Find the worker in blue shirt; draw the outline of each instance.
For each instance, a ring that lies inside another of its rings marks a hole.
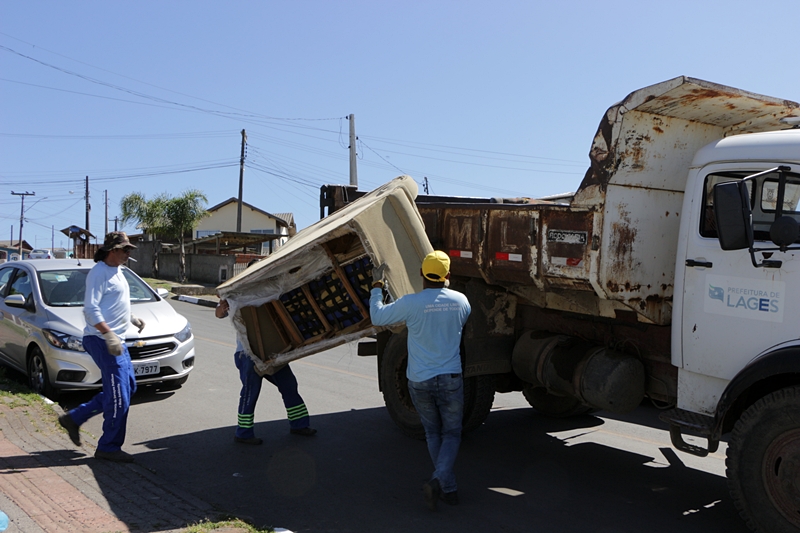
[[[423,278],[423,288],[421,292],[404,296],[392,303],[383,304],[383,273],[386,265],[375,268],[370,299],[371,322],[375,325],[405,324],[408,330],[408,357],[407,376],[410,396],[424,427],[428,449],[434,465],[433,476],[423,486],[423,492],[429,508],[435,511],[439,498],[451,505],[458,504],[457,485],[453,469],[461,439],[464,398],[460,349],[462,329],[472,309],[465,295],[447,288],[450,275],[450,259],[443,251],[435,251],[424,257],[420,273]]]

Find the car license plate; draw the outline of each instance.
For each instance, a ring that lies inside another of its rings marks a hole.
[[[135,376],[143,376],[157,374],[160,372],[160,365],[159,361],[152,361],[154,362],[140,363],[134,363],[133,367]]]

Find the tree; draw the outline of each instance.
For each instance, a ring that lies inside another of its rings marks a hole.
[[[164,193],[148,201],[141,193],[132,193],[123,197],[120,204],[123,224],[134,220],[143,231],[150,234],[161,234],[168,237],[178,238],[180,245],[180,257],[179,280],[182,284],[185,280],[185,234],[192,231],[199,221],[206,217],[208,213],[204,207],[207,202],[205,194],[198,190],[192,189],[184,192],[181,196],[174,198]],[[157,265],[157,250],[154,261]],[[154,272],[157,272],[157,266],[154,266]]]

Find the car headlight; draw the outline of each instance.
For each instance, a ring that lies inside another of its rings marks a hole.
[[[184,342],[190,339],[192,336],[191,326],[188,320],[186,326],[179,332],[175,334],[175,338],[177,338],[180,342]]]
[[[82,341],[82,337],[78,337],[54,330],[46,329],[42,330],[44,336],[49,343],[57,348],[81,352],[85,352]]]

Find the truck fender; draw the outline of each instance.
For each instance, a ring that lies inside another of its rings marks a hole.
[[[788,346],[768,352],[755,359],[739,372],[730,382],[720,398],[715,415],[715,426],[711,434],[718,439],[723,434],[731,431],[736,421],[745,410],[759,399],[777,390],[790,386],[800,384],[800,346]]]

